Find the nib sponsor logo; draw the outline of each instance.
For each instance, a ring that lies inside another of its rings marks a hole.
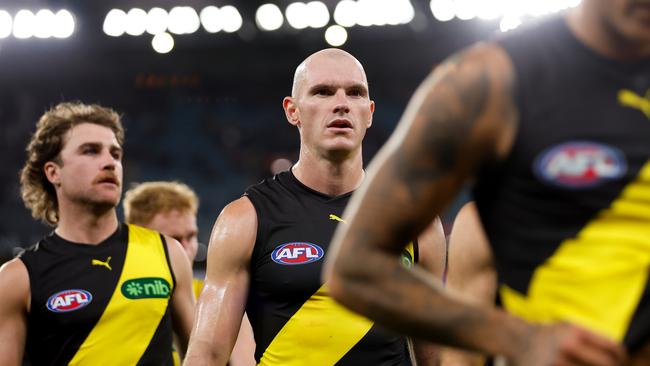
[[[171,291],[171,285],[163,278],[150,277],[148,278],[141,278],[131,279],[124,282],[121,287],[121,292],[126,298],[133,299],[158,298],[169,298]]]
[[[315,244],[303,242],[293,242],[291,243],[284,243],[275,248],[271,256],[273,261],[279,264],[286,265],[297,265],[310,263],[318,261],[323,257],[324,253],[322,248]]]
[[[69,290],[65,290],[54,294],[49,297],[46,305],[48,310],[58,313],[67,312],[78,310],[88,305],[92,301],[92,297],[91,293],[85,290],[77,289],[71,289]]]

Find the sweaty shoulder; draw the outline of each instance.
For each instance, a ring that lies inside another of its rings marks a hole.
[[[257,214],[255,209],[248,197],[243,196],[227,205],[222,211],[217,219],[212,232],[210,240],[209,253],[220,251],[223,253],[228,252],[239,257],[243,257],[250,259],[257,234]]]
[[[3,294],[3,302],[5,301],[9,304],[22,307],[27,311],[29,310],[30,296],[30,286],[29,275],[26,266],[18,257],[0,266],[0,290]]]

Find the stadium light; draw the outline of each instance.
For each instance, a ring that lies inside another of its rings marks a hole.
[[[35,24],[35,15],[31,11],[22,9],[18,11],[14,18],[13,31],[14,38],[23,39],[31,38],[34,34]]]
[[[170,52],[174,47],[174,39],[168,32],[162,32],[155,35],[152,40],[152,46],[155,51],[161,54],[165,54]]]
[[[146,28],[147,13],[143,9],[137,8],[133,8],[128,11],[126,19],[125,32],[132,36],[140,36],[145,32]]]
[[[430,8],[435,19],[442,22],[450,21],[455,17],[455,13],[454,4],[453,0],[431,0],[430,4]]]
[[[67,10],[63,9],[58,11],[55,15],[55,25],[52,34],[55,38],[67,38],[71,36],[74,32],[75,28],[75,23],[73,15]]]
[[[333,25],[328,27],[325,33],[325,39],[328,44],[334,47],[338,47],[342,45],[346,42],[348,37],[347,32],[345,28],[339,25]]]
[[[221,17],[221,13],[219,8],[215,6],[206,6],[200,13],[200,20],[203,27],[207,32],[212,33],[216,33],[222,30],[223,24]]]
[[[34,36],[43,39],[52,37],[56,26],[56,16],[51,10],[47,9],[40,9],[35,15],[35,23]]]
[[[307,20],[309,27],[316,28],[323,28],[328,24],[330,19],[330,15],[328,9],[326,5],[320,1],[312,1],[307,3],[305,8],[307,15]]]
[[[299,2],[295,2],[288,5],[285,11],[285,15],[288,23],[294,28],[299,30],[307,28],[309,25],[307,7],[306,3]]]
[[[11,16],[7,11],[1,10],[0,11],[0,39],[2,39],[7,38],[10,34],[11,36],[13,25],[13,20]]]
[[[232,33],[238,31],[241,27],[243,23],[243,20],[238,10],[233,6],[228,5],[224,6],[220,9],[221,13],[221,16],[223,20],[223,30],[228,33]]]
[[[281,11],[276,4],[267,3],[262,5],[257,9],[255,17],[256,23],[261,30],[267,31],[271,31],[279,29],[282,26],[284,19]]]
[[[336,5],[333,17],[335,22],[339,25],[345,27],[351,27],[356,24],[357,2],[352,0],[342,0]]]
[[[108,35],[114,37],[118,37],[125,33],[126,27],[126,22],[127,14],[123,10],[117,9],[111,9],[107,14],[104,21],[103,25],[103,29],[104,33]]]
[[[178,34],[190,34],[196,32],[201,25],[199,16],[194,9],[188,6],[173,7],[169,13],[169,24],[168,29],[171,33]]]
[[[146,24],[146,32],[150,34],[155,35],[166,31],[168,27],[168,20],[169,16],[167,11],[163,9],[158,7],[154,7],[148,11],[147,15]]]

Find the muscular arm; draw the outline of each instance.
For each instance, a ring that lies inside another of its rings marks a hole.
[[[257,218],[255,210],[248,198],[242,197],[227,206],[218,217],[212,232],[208,252],[207,268],[205,284],[200,296],[185,365],[223,365],[227,363],[236,340],[245,308],[250,278],[249,265],[256,236]]]
[[[171,300],[172,310],[172,319],[174,331],[181,355],[186,354],[194,313],[195,302],[192,287],[192,272],[190,262],[181,244],[175,239],[165,236],[173,270],[176,281],[176,286]]]
[[[350,308],[395,330],[411,336],[492,355],[504,355],[516,365],[617,365],[625,355],[621,346],[610,340],[574,326],[559,324],[548,326],[534,326],[494,308],[478,307],[447,294],[420,269],[406,270],[394,260],[399,254],[399,245],[418,234],[454,197],[462,185],[487,161],[503,158],[510,149],[516,126],[516,112],[511,95],[513,68],[505,52],[496,45],[480,45],[447,62],[425,80],[412,99],[396,131],[368,168],[368,178],[353,197],[344,216],[351,218],[349,224],[338,228],[326,263],[325,274],[333,297]]]
[[[433,221],[418,238],[419,261],[418,266],[425,270],[436,279],[441,280],[444,272],[446,259],[446,240],[442,224],[439,218],[435,218]],[[438,365],[439,357],[439,347],[437,344],[419,339],[409,338],[416,366]]]
[[[256,365],[254,357],[255,348],[256,346],[252,329],[252,327],[246,313],[244,313],[237,339],[230,357],[229,364],[231,366],[252,366]]]
[[[480,306],[492,307],[495,300],[497,288],[497,278],[488,241],[484,232],[474,203],[470,202],[461,209],[456,217],[450,236],[449,249],[449,257],[446,288],[470,302]],[[448,348],[442,351],[441,366],[483,366],[485,361],[481,355]]]
[[[366,181],[350,202],[345,215],[351,218],[350,225],[337,231],[326,270],[331,272],[330,284],[332,295],[345,305],[395,329],[415,337],[495,354],[508,352],[509,347],[523,338],[521,334],[529,331],[524,323],[499,312],[472,307],[442,294],[441,287],[419,269],[408,271],[394,263],[399,248],[397,244],[417,235],[450,201],[483,160],[494,159],[506,152],[514,131],[514,110],[510,96],[511,66],[503,51],[494,46],[479,46],[443,64],[426,79],[415,94],[394,134],[371,164]],[[497,325],[505,330],[493,335],[493,330]]]
[[[0,267],[0,291],[3,295],[2,301],[0,301],[0,365],[16,366],[21,365],[23,357],[26,338],[28,304],[30,297],[30,290],[29,277],[23,262],[18,259],[14,259]]]

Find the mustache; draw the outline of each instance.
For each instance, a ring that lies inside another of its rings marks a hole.
[[[98,175],[93,181],[94,184],[99,183],[107,183],[105,182],[112,183],[118,185],[120,185],[120,181],[117,176],[113,173],[105,173]]]

